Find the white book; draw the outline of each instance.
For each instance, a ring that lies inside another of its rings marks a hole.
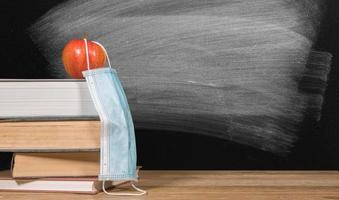
[[[0,119],[22,118],[26,119],[31,118],[63,118],[61,119],[70,118],[99,118],[92,101],[87,87],[87,83],[83,80],[69,79],[31,79],[33,80],[25,79],[0,79]]]
[[[5,171],[0,171],[0,191],[4,191],[39,192],[55,192],[78,193],[84,193],[95,194],[101,191],[102,187],[102,181],[100,181],[95,177],[84,177],[62,178],[52,178],[28,179],[13,179],[9,170]],[[113,182],[109,181],[105,183],[105,188],[109,188],[121,185],[126,183],[125,181],[121,181]]]

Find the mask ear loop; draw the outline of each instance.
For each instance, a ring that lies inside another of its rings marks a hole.
[[[135,185],[132,181],[131,184],[132,188],[139,192],[140,193],[123,193],[117,192],[111,193],[106,190],[105,185],[105,179],[102,184],[102,189],[107,195],[118,196],[138,196],[143,195],[147,193],[147,191],[141,189],[135,186]],[[85,37],[84,39],[86,55],[86,59],[87,65],[88,70],[90,70],[89,54],[88,47],[87,39]],[[104,46],[98,42],[92,41],[94,43],[100,46],[103,50],[106,56],[108,63],[109,67],[112,68],[111,65],[109,57],[107,52]]]
[[[103,50],[106,56],[108,63],[109,67],[112,68],[111,65],[109,57],[107,52],[104,46],[98,42],[94,41],[91,41],[94,43],[100,46]]]
[[[86,57],[87,69],[90,70],[89,54],[88,47],[88,43],[86,38],[84,38],[85,47]],[[94,43],[100,46],[104,52],[108,62],[109,67],[112,68],[111,65],[109,57],[107,52],[104,46],[98,42],[95,41],[91,41]]]
[[[108,192],[105,187],[105,181],[103,181],[102,188],[103,192],[108,195],[115,196],[140,196],[148,193],[147,192],[147,191],[141,189],[137,187],[132,183],[131,184],[131,185],[133,188],[134,189],[140,193],[132,193],[116,192]]]
[[[90,70],[89,54],[88,47],[88,45],[87,40],[88,39],[84,38],[85,47],[86,57],[87,69]]]

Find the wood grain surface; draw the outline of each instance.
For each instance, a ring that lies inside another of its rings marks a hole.
[[[78,200],[113,199],[194,199],[198,200],[203,199],[230,199],[234,200],[241,199],[249,199],[253,200],[260,199],[286,199],[290,200],[299,199],[309,199],[316,200],[323,199],[330,200],[339,199],[339,172],[335,171],[141,171],[140,180],[138,186],[147,190],[148,194],[144,196],[124,197],[118,196],[114,197],[100,193],[96,195],[63,194],[59,193],[30,193],[0,192],[0,199],[8,200],[12,199],[21,200],[27,200],[31,199],[38,200],[47,199],[51,200],[68,199]],[[121,188],[122,191],[127,188]]]

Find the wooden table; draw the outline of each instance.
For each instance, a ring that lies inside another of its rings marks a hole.
[[[52,200],[76,200],[117,199],[165,199],[193,199],[198,200],[221,199],[240,200],[273,199],[285,199],[292,200],[299,199],[316,200],[320,199],[335,200],[339,200],[339,172],[335,171],[147,171],[143,170],[140,175],[139,187],[147,190],[148,194],[144,196],[132,197],[116,197],[108,196],[102,193],[96,195],[45,193],[28,193],[0,192],[0,200],[26,200],[30,199],[39,200],[45,199]]]

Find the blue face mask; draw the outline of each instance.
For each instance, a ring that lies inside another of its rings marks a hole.
[[[98,45],[102,47],[106,54],[109,66],[109,68],[104,68],[90,69],[89,64],[87,41],[88,40],[84,39],[88,70],[82,72],[87,82],[90,93],[96,109],[99,115],[101,123],[100,171],[99,180],[104,181],[103,185],[103,189],[105,193],[113,195],[141,195],[146,193],[132,184],[133,188],[141,193],[108,193],[105,189],[105,181],[137,181],[136,166],[136,146],[134,128],[131,114],[123,88],[118,78],[116,70],[112,69],[105,49],[101,44],[97,43]]]

